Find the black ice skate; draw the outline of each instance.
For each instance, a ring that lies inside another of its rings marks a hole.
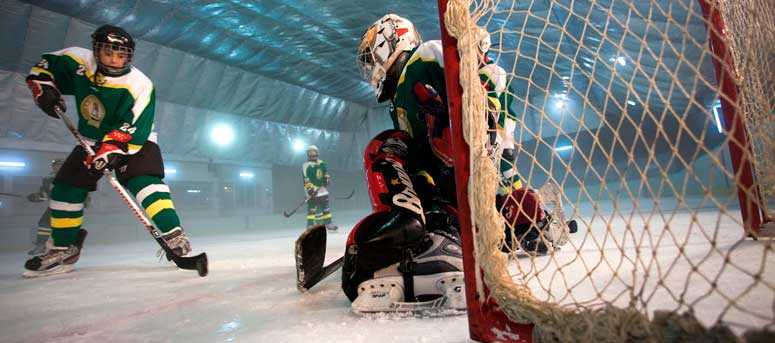
[[[428,233],[424,242],[415,250],[419,252],[415,257],[409,254],[405,260],[375,272],[374,278],[361,283],[358,288],[358,296],[352,304],[353,311],[360,314],[383,312],[407,313],[425,315],[463,314],[466,307],[462,259],[462,252],[459,242],[437,233]]]
[[[74,270],[74,265],[79,259],[83,244],[87,235],[87,230],[80,229],[76,243],[67,247],[59,247],[53,246],[53,241],[49,240],[47,244],[48,248],[44,254],[30,258],[25,264],[26,271],[22,275],[26,278],[31,278],[66,273]]]

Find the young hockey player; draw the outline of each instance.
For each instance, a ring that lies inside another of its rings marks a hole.
[[[34,66],[26,79],[36,104],[49,116],[59,119],[58,112],[65,112],[64,95],[74,95],[78,117],[78,132],[92,145],[95,155],[90,157],[80,145],[75,147],[55,176],[49,204],[52,230],[47,253],[29,259],[25,264],[25,276],[32,277],[71,271],[79,258],[86,232],[82,228],[84,202],[88,192],[94,191],[104,169],[116,172],[118,180],[132,193],[162,233],[163,238],[176,254],[187,255],[191,250],[188,238],[184,233],[170,197],[169,187],[162,181],[164,174],[163,161],[153,128],[155,101],[155,93],[152,81],[132,65],[135,44],[131,36],[120,27],[105,25],[98,28],[92,35],[92,50],[73,47],[45,54],[40,62]]]
[[[364,161],[373,212],[354,227],[347,241],[342,287],[357,312],[387,311],[433,307],[464,308],[465,304],[462,288],[462,259],[456,210],[455,187],[441,41],[422,42],[412,22],[394,14],[387,14],[370,26],[361,38],[357,59],[363,78],[371,84],[379,102],[390,101],[390,113],[395,129],[382,132],[367,145]],[[507,186],[501,206],[512,224],[516,224],[522,248],[533,254],[546,253],[547,246],[537,233],[549,224],[536,196],[521,186],[512,166],[499,168]],[[505,130],[514,129],[514,124],[506,122],[499,99],[505,96],[505,73],[498,73],[500,84],[490,83],[488,122],[491,132],[488,150],[493,158],[512,153],[504,158],[513,161],[513,138],[509,149],[504,149]],[[486,67],[482,74],[483,83],[490,77]]]
[[[489,109],[488,114],[489,140],[488,153],[498,169],[500,178],[500,186],[496,201],[497,206],[507,222],[505,233],[507,246],[502,247],[504,251],[519,249],[516,242],[519,242],[522,249],[528,253],[543,254],[548,251],[547,243],[551,243],[556,247],[565,244],[568,238],[568,233],[576,232],[576,221],[572,220],[563,225],[565,219],[559,188],[549,181],[537,192],[523,184],[517,172],[514,134],[517,123],[517,117],[510,105],[514,102],[514,92],[508,79],[506,71],[492,60],[488,54],[491,46],[490,34],[485,29],[478,29],[479,39],[478,50],[481,55],[479,73],[480,79],[487,92]],[[535,220],[543,232],[544,239],[541,239],[539,230],[530,230]],[[553,205],[552,215],[541,206],[547,202]],[[515,234],[518,239],[512,239]]]
[[[51,235],[50,216],[51,213],[48,207],[41,215],[37,227],[35,235],[34,245],[32,249],[28,251],[28,255],[38,255],[45,252],[46,243]],[[39,191],[28,195],[27,199],[31,202],[37,203],[49,200],[51,191],[53,178],[60,168],[63,162],[63,159],[56,159],[52,161],[52,172],[46,177],[42,179]]]
[[[339,228],[332,224],[332,216],[329,205],[329,194],[327,188],[330,184],[331,180],[331,176],[327,169],[325,162],[319,158],[319,151],[316,145],[310,145],[307,150],[307,160],[302,166],[302,173],[306,195],[309,199],[307,202],[307,227],[319,224],[324,224],[329,231],[335,231]]]

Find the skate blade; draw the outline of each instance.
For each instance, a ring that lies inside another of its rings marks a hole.
[[[34,271],[28,270],[22,273],[23,278],[34,278],[54,275],[68,273],[74,270],[74,264],[64,264],[66,265],[61,265],[48,270],[42,271]]]
[[[438,293],[438,297],[427,301],[403,302],[403,286],[400,277],[392,277],[379,280],[370,280],[361,284],[365,289],[352,304],[353,313],[366,316],[378,314],[388,314],[399,317],[409,316],[422,317],[430,317],[460,315],[466,313],[466,306],[464,284],[462,272],[451,272],[442,278],[421,276],[415,276],[416,288],[427,289],[433,282]],[[420,283],[427,283],[425,286]]]

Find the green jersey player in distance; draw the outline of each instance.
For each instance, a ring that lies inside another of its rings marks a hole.
[[[307,227],[320,224],[325,225],[328,230],[333,231],[338,230],[337,226],[332,224],[332,216],[329,204],[329,193],[327,188],[330,184],[332,175],[328,172],[326,164],[323,160],[319,158],[319,151],[318,147],[314,145],[310,145],[307,150],[307,161],[302,164],[302,171],[305,193],[308,198],[307,203]]]
[[[50,201],[52,234],[48,251],[27,261],[25,275],[36,276],[70,271],[79,258],[86,232],[82,228],[84,202],[89,192],[94,191],[104,169],[115,171],[118,179],[134,196],[161,231],[163,237],[176,254],[187,255],[191,250],[188,239],[184,233],[170,195],[169,187],[162,181],[164,174],[163,162],[154,129],[155,93],[152,81],[132,64],[135,42],[124,29],[106,24],[92,33],[92,50],[73,47],[45,54],[40,62],[33,67],[26,80],[36,103],[46,114],[58,119],[58,112],[65,112],[65,103],[62,94],[75,96],[78,130],[97,153],[90,157],[81,146],[75,146],[54,178]]]

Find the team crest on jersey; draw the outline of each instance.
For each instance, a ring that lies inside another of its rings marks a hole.
[[[316,172],[316,178],[318,179],[322,179],[323,177],[323,173],[321,169],[318,169]]]
[[[106,111],[104,106],[101,102],[95,95],[91,94],[86,97],[80,104],[80,111],[83,118],[87,121],[88,125],[98,128],[100,127],[101,123],[105,116]]]

